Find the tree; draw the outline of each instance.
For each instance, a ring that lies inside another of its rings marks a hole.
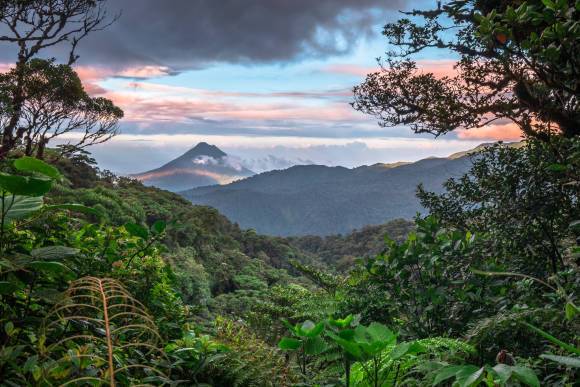
[[[46,144],[53,138],[69,132],[81,132],[80,136],[73,148],[77,150],[106,141],[116,134],[118,121],[123,115],[122,110],[114,105],[110,100],[103,98],[92,98],[86,93],[78,76],[69,65],[57,65],[52,61],[33,59],[20,67],[24,76],[20,88],[18,84],[18,72],[16,68],[4,74],[0,74],[0,93],[9,96],[9,100],[14,100],[16,91],[23,90],[26,97],[21,107],[20,118],[18,122],[18,129],[22,136],[21,140],[26,155],[36,154],[37,158],[42,158]],[[0,122],[10,121],[11,117],[11,110],[0,111]]]
[[[106,12],[103,8],[104,0],[0,0],[0,42],[17,46],[17,58],[12,75],[14,81],[8,96],[4,95],[0,96],[0,107],[4,116],[1,120],[0,159],[5,158],[9,151],[15,148],[27,132],[27,128],[21,125],[22,117],[27,100],[26,90],[28,66],[29,61],[37,56],[43,50],[63,44],[71,45],[66,63],[70,66],[77,60],[76,49],[80,41],[93,31],[101,29],[108,25]]]
[[[526,136],[546,140],[555,133],[570,137],[580,134],[579,68],[580,30],[577,25],[580,9],[579,2],[563,0],[532,0],[528,2],[455,0],[431,10],[416,10],[406,14],[424,22],[418,24],[407,18],[385,25],[383,33],[398,50],[388,52],[389,60],[380,62],[382,70],[368,75],[365,82],[354,89],[355,95],[354,108],[377,117],[382,126],[409,125],[416,133],[430,133],[437,136],[454,130],[479,128],[492,123],[515,123]],[[437,77],[432,73],[419,72],[413,55],[432,48],[450,51],[461,57],[455,66],[456,75]]]
[[[442,194],[428,192],[419,186],[418,196],[423,206],[442,221],[445,225],[486,235],[491,244],[488,248],[489,253],[510,261],[510,270],[546,278],[567,267],[562,251],[566,248],[566,240],[572,237],[571,223],[580,218],[580,213],[577,202],[579,193],[577,182],[580,178],[580,162],[578,150],[580,143],[577,139],[561,139],[547,144],[540,141],[529,141],[516,148],[498,144],[488,147],[476,156],[472,157],[473,165],[468,174],[458,179],[451,179],[445,183],[446,192]]]

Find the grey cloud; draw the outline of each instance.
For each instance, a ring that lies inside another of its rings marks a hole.
[[[187,69],[213,62],[261,62],[285,61],[307,56],[323,56],[348,52],[357,40],[370,34],[378,22],[383,22],[387,11],[402,9],[403,0],[167,0],[112,0],[108,2],[110,15],[122,12],[119,20],[104,31],[94,33],[82,43],[79,51],[82,62],[99,63],[108,65],[149,64],[169,66],[174,69]]]

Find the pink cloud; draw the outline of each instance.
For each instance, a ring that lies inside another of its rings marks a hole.
[[[441,60],[418,60],[417,63],[418,71],[422,73],[433,73],[436,77],[451,76],[456,74],[454,67],[456,61],[452,60],[445,59]],[[326,72],[364,77],[368,74],[380,71],[379,66],[365,66],[349,64],[335,64],[326,67],[322,70]]]
[[[195,96],[176,96],[160,95],[155,96],[139,90],[135,92],[110,92],[104,95],[124,110],[126,119],[131,121],[142,122],[169,121],[174,122],[188,122],[193,117],[208,119],[231,119],[251,121],[264,120],[323,121],[339,121],[359,118],[347,104],[335,103],[320,105],[308,105],[297,103],[256,103],[245,100],[225,100],[218,98],[210,98],[202,93]]]
[[[458,130],[458,138],[465,140],[487,140],[500,141],[498,140],[507,141],[518,141],[522,139],[522,132],[514,123],[503,123],[502,124],[490,125],[481,128],[465,130]]]
[[[380,70],[377,66],[363,66],[351,64],[335,64],[326,67],[322,70],[325,72],[348,75],[359,76],[366,76],[366,75]]]
[[[170,75],[171,73],[171,68],[164,66],[143,66],[141,67],[133,67],[127,68],[115,74],[117,76],[135,78],[152,78]]]
[[[107,91],[98,84],[107,79],[114,77],[143,78],[151,78],[169,75],[170,73],[170,68],[163,66],[149,66],[131,67],[119,69],[116,69],[105,67],[83,66],[79,66],[74,68],[81,79],[86,91],[92,95],[102,95]]]

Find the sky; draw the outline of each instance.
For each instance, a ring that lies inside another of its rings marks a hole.
[[[383,24],[401,17],[398,11],[431,6],[429,1],[371,0],[109,0],[107,6],[110,17],[119,16],[106,30],[95,32],[81,43],[76,69],[91,95],[110,98],[125,111],[125,117],[120,124],[121,134],[109,142],[90,149],[102,168],[123,174],[140,172],[154,168],[176,157],[201,141],[211,143],[242,160],[245,166],[257,172],[308,163],[353,167],[380,162],[412,161],[431,156],[444,156],[498,139],[517,140],[519,133],[508,127],[492,127],[474,131],[453,133],[436,139],[428,135],[416,135],[406,127],[380,128],[375,119],[351,109],[352,88],[363,81],[366,74],[378,70],[376,58],[383,56],[388,47],[381,33]],[[449,53],[430,50],[417,57],[421,70],[441,75],[452,73],[455,58]],[[10,63],[10,51],[0,48],[0,61]]]

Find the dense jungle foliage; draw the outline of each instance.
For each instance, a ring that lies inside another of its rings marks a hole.
[[[418,195],[429,214],[409,222],[399,220],[380,227],[370,227],[346,236],[289,238],[270,237],[241,229],[211,208],[192,205],[181,197],[99,169],[83,147],[111,136],[122,113],[109,101],[91,99],[81,90],[72,70],[77,42],[104,22],[103,1],[85,0],[53,1],[0,1],[0,20],[5,24],[35,21],[31,35],[5,37],[19,46],[18,62],[10,73],[0,78],[0,339],[0,386],[106,385],[319,386],[573,386],[578,384],[580,364],[580,310],[578,306],[580,250],[580,156],[578,82],[579,2],[566,1],[492,2],[455,1],[386,26],[384,33],[407,56],[428,47],[448,48],[462,55],[456,79],[415,72],[412,60],[393,61],[355,90],[355,108],[380,116],[383,124],[408,124],[416,130],[440,134],[457,128],[470,129],[495,120],[509,120],[520,127],[526,138],[520,148],[496,144],[472,155],[473,167],[464,177],[447,181],[445,194],[434,194],[419,187]],[[34,62],[41,49],[63,42],[72,44],[68,66],[58,67],[51,61]],[[86,127],[84,141],[63,147],[47,148],[54,125],[70,130]],[[54,77],[64,76],[77,88],[70,94]],[[446,41],[450,21],[459,29],[456,40]],[[55,117],[49,127],[36,127],[35,118]]]

